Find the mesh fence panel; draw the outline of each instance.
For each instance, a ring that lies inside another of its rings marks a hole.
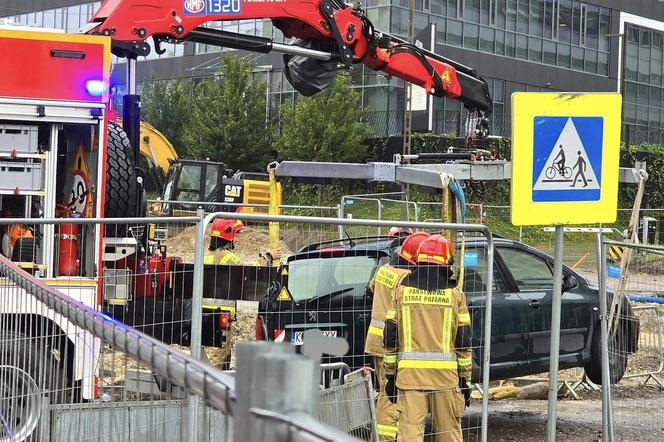
[[[238,298],[238,324],[243,330],[234,337],[234,344],[258,336],[271,341],[294,344],[301,350],[306,344],[305,333],[317,328],[324,337],[342,339],[348,346],[348,350],[337,354],[322,354],[323,364],[348,366],[348,370],[364,372],[375,367],[374,357],[365,352],[365,342],[371,321],[373,295],[367,291],[368,284],[379,268],[396,259],[397,252],[408,231],[426,230],[430,233],[440,233],[442,229],[417,224],[346,220],[341,228],[334,220],[322,222],[317,219],[279,217],[282,259],[280,267],[274,267],[266,294],[244,291]],[[335,372],[323,377],[321,396],[321,417],[322,421],[365,440],[376,440],[378,430],[372,427],[372,406],[379,416],[382,404],[374,405],[373,391],[385,383],[374,374],[372,378],[361,377],[350,379]],[[480,232],[456,231],[452,235],[458,239],[457,262],[454,271],[464,269],[463,286],[472,324],[469,341],[472,352],[474,382],[480,382],[483,374],[482,365],[487,273],[487,242]],[[465,414],[463,403],[454,411],[464,416],[462,426],[468,440],[479,440],[481,436],[481,403],[476,399]],[[246,226],[242,235],[249,234],[262,239],[254,242],[261,247],[260,253],[270,248],[267,222],[252,215],[223,215],[241,219]],[[422,431],[429,437],[446,430],[442,422],[422,422]],[[434,392],[458,394],[458,380],[451,386],[434,388]],[[386,234],[395,223],[405,230],[401,237],[391,237]],[[245,273],[244,285],[261,278]],[[460,257],[463,243],[465,259]],[[222,273],[221,267],[209,271]]]
[[[606,273],[603,277],[607,288],[609,311],[607,348],[608,352],[609,376],[612,383],[610,390],[610,405],[613,433],[618,441],[638,438],[642,440],[659,440],[660,436],[643,428],[662,429],[661,418],[657,412],[664,404],[662,393],[662,370],[664,366],[663,328],[664,322],[661,297],[664,292],[664,247],[631,245],[624,243],[612,243],[605,246],[607,250]],[[629,265],[621,265],[612,256],[611,251],[618,248]],[[618,293],[623,295],[617,301],[611,302]]]

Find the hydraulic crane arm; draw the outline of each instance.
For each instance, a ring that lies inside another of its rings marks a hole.
[[[166,41],[190,41],[266,53],[274,51],[342,64],[349,68],[353,63],[362,63],[370,68],[404,80],[422,87],[431,95],[460,100],[469,110],[483,113],[490,110],[491,100],[486,81],[477,75],[473,69],[423,49],[375,29],[360,6],[348,6],[340,0],[106,0],[91,21],[80,32],[112,36],[116,55],[133,57],[149,53],[151,47],[144,41],[149,37],[154,37],[156,50],[161,51],[160,43]],[[208,22],[219,21],[270,18],[286,37],[306,41],[310,47],[278,44],[267,38],[230,33],[202,27]]]

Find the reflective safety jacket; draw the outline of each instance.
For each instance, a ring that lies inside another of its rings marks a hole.
[[[368,288],[373,293],[373,298],[371,320],[365,344],[365,352],[371,355],[378,356],[383,356],[385,352],[383,340],[383,331],[385,327],[385,320],[387,311],[397,288],[405,276],[411,273],[409,269],[394,267],[388,264],[379,268],[370,282]]]
[[[239,257],[234,253],[227,249],[223,249],[220,251],[215,251],[206,255],[204,259],[204,264],[234,265],[240,265],[241,261]]]
[[[430,291],[405,285],[410,281],[406,280],[398,288],[387,314],[385,333],[386,356],[384,360],[387,372],[392,374],[396,368],[396,386],[402,390],[436,390],[458,387],[460,376],[470,379],[472,366],[470,317],[463,291],[456,287],[437,289]],[[389,353],[397,357],[388,358]]]
[[[14,224],[9,227],[8,232],[10,244],[12,248],[13,248],[18,240],[22,238],[33,238],[32,232],[28,228],[23,225],[19,224]]]

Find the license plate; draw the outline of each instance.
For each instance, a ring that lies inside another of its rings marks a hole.
[[[304,332],[302,331],[295,331],[291,338],[291,343],[295,345],[301,345],[303,344]],[[320,332],[326,337],[336,338],[337,336],[337,331],[335,330],[325,330]]]

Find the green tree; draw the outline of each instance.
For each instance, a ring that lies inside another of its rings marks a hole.
[[[299,97],[294,107],[284,103],[280,109],[281,133],[275,136],[274,146],[282,160],[301,160],[347,162],[364,162],[367,158],[367,147],[364,143],[369,134],[369,125],[365,122],[366,110],[361,104],[360,93],[353,90],[350,86],[350,77],[346,75],[338,75],[331,86],[324,91],[311,97]]]
[[[185,157],[189,156],[187,146],[183,139],[184,128],[189,124],[191,102],[195,100],[193,85],[191,81],[179,78],[171,81],[153,80],[145,83],[142,94],[142,119],[152,125],[165,135],[174,146],[179,155]]]
[[[195,91],[196,99],[192,101],[189,110],[189,119],[183,133],[183,141],[188,147],[189,155],[196,158],[223,162],[233,169],[264,172],[272,157],[269,147],[269,130],[266,123],[265,83],[252,78],[253,63],[232,54],[223,54],[220,59],[221,65],[219,75],[208,79],[198,84]]]

